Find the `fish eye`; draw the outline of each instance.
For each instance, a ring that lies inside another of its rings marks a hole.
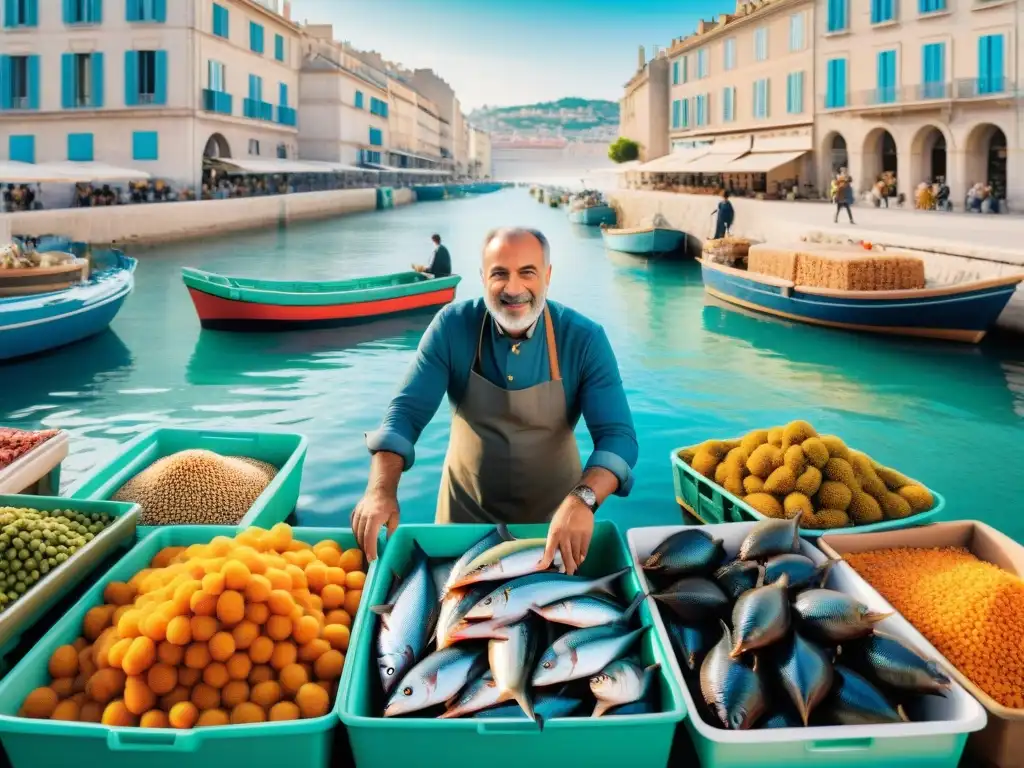
[[[412,687],[407,687],[403,689],[403,695],[407,696],[407,697],[412,695],[413,691]]]
[[[489,597],[484,600],[484,605],[491,605],[494,599]]]
[[[542,667],[546,669],[550,669],[552,666],[552,662],[548,661],[546,661],[542,663]]]
[[[386,675],[390,676],[394,675],[395,671],[393,667],[388,667],[386,671]]]

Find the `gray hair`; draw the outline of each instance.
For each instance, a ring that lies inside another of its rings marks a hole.
[[[509,239],[525,235],[533,237],[540,243],[543,254],[543,260],[545,265],[550,264],[550,245],[545,235],[538,230],[530,228],[518,227],[501,227],[490,230],[487,234],[485,238],[483,247],[485,251],[492,241],[500,236]]]

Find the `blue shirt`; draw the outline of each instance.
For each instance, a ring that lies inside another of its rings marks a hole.
[[[627,496],[633,484],[632,470],[638,458],[638,443],[615,355],[601,326],[571,309],[549,301],[570,427],[574,428],[583,415],[595,447],[585,467],[602,467],[618,477],[617,495]],[[414,463],[414,445],[446,394],[454,408],[465,394],[486,309],[482,298],[450,304],[435,316],[421,340],[415,358],[398,393],[389,406],[379,429],[365,436],[370,452],[387,451],[402,456],[407,471]],[[525,339],[510,339],[490,317],[484,330],[480,371],[493,385],[512,390],[524,389],[551,380],[543,314]],[[518,343],[519,354],[512,352],[512,343]]]

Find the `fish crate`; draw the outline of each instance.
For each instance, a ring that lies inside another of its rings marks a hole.
[[[219,768],[241,764],[253,768],[330,768],[336,740],[341,686],[331,712],[321,717],[306,720],[206,727],[186,730],[107,726],[100,724],[19,718],[16,713],[28,692],[49,682],[48,661],[57,647],[73,642],[81,633],[83,618],[89,609],[102,604],[105,586],[113,581],[126,581],[150,564],[153,557],[164,547],[207,543],[216,536],[236,536],[245,527],[199,526],[167,526],[153,531],[113,566],[0,682],[0,740],[13,768],[66,768],[70,765],[102,765],[106,768],[179,768],[186,763],[194,768]],[[292,528],[294,538],[310,543],[331,538],[346,549],[357,546],[350,528]],[[366,579],[373,577],[376,564],[370,564]],[[358,629],[353,627],[350,643],[358,640]]]
[[[964,751],[967,735],[984,727],[986,720],[985,711],[963,687],[955,682],[946,697],[922,696],[924,721],[896,724],[841,726],[825,726],[733,731],[714,726],[704,719],[702,702],[698,703],[686,682],[676,656],[672,652],[669,665],[679,681],[690,717],[686,721],[702,768],[747,768],[754,765],[764,768],[799,765],[807,768],[878,765],[887,768],[956,768]],[[652,589],[640,565],[665,538],[687,526],[661,526],[630,529],[627,534],[628,545],[638,579],[646,592]],[[848,569],[832,568],[826,586],[854,597],[874,610],[882,610],[877,593],[851,577]],[[726,553],[731,557],[737,553],[743,540],[756,524],[749,522],[705,526],[701,529],[723,541]],[[905,620],[897,615],[886,619],[878,626],[889,634],[914,645],[914,633]],[[827,562],[826,556],[805,538],[801,537],[799,551],[818,564]],[[663,644],[671,647],[668,631],[659,611],[654,611],[655,626]]]
[[[670,671],[672,651],[661,635],[649,630],[641,640],[643,664],[660,663],[659,682],[661,712],[639,715],[556,718],[546,721],[542,730],[526,718],[465,718],[441,719],[408,717],[382,718],[383,701],[374,647],[378,620],[370,611],[360,611],[341,685],[344,697],[341,718],[346,728],[357,768],[386,768],[409,764],[424,768],[447,768],[454,762],[466,765],[485,765],[489,768],[521,768],[525,765],[585,765],[589,768],[621,768],[629,765],[662,766],[667,765],[677,724],[687,715],[676,677]],[[364,605],[385,604],[396,574],[405,574],[415,540],[430,557],[459,557],[494,527],[486,525],[402,525],[390,539],[384,558],[367,583],[363,597]],[[612,523],[599,521],[581,575],[594,577],[630,566],[624,539]],[[546,537],[547,525],[511,525],[508,530],[517,537]],[[634,598],[641,588],[633,573],[626,573],[619,582],[626,602]],[[637,611],[644,626],[653,626],[654,615],[646,600]]]
[[[681,458],[680,453],[686,450],[696,450],[700,444],[673,450],[670,454],[676,500],[680,507],[692,515],[703,524],[709,525],[770,519],[710,479],[700,474]],[[820,530],[800,528],[800,536],[816,538],[824,534],[835,534],[862,533],[910,528],[930,523],[945,507],[945,497],[928,487],[934,501],[932,508],[902,519],[885,520],[881,522],[838,529]],[[923,483],[909,478],[925,487]]]
[[[842,562],[844,554],[901,547],[920,548],[949,547],[964,547],[981,560],[991,563],[1012,574],[1024,579],[1024,547],[1004,534],[980,521],[956,521],[885,534],[845,535],[840,537],[828,536],[819,539],[819,547],[830,557],[840,561],[833,570],[842,573],[872,597],[864,602],[879,610],[896,610],[872,586],[847,563]],[[976,685],[946,658],[912,625],[901,617],[909,639],[922,652],[932,657],[988,711],[987,727],[972,734],[967,743],[967,753],[971,756],[1001,768],[1024,768],[1024,709],[1015,709],[1001,705]]]
[[[268,431],[256,432],[183,428],[155,428],[129,441],[113,458],[97,467],[72,490],[69,497],[79,499],[110,499],[125,483],[159,459],[184,450],[203,449],[225,456],[242,456],[270,463],[279,468],[270,484],[257,499],[239,523],[239,527],[257,526],[267,528],[286,519],[296,507],[308,442],[301,434]],[[147,535],[158,527],[139,525],[139,538]]]
[[[56,434],[23,455],[6,467],[0,470],[0,494],[21,494],[28,493],[49,496],[59,496],[60,486],[61,466],[69,451],[69,438],[66,432],[60,430]]]
[[[136,535],[136,523],[140,510],[137,505],[119,502],[78,500],[48,496],[0,495],[0,507],[30,508],[42,511],[65,510],[88,515],[108,514],[116,520],[65,561],[46,574],[0,615],[0,675],[7,672],[5,657],[17,646],[21,637],[60,600],[91,574],[95,568],[122,546],[130,546]]]

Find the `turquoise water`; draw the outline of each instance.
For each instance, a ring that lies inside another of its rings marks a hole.
[[[1024,441],[1024,350],[995,345],[973,347],[858,336],[760,318],[706,303],[697,264],[656,264],[604,251],[598,231],[569,225],[563,211],[539,205],[520,189],[486,196],[410,206],[401,209],[138,252],[137,288],[107,334],[32,361],[4,367],[0,395],[0,423],[26,427],[61,427],[72,434],[71,453],[64,466],[65,490],[134,435],[157,425],[202,425],[251,429],[265,425],[303,432],[311,439],[298,515],[302,524],[343,525],[365,486],[368,463],[362,433],[375,428],[414,351],[428,319],[404,319],[347,329],[268,335],[248,335],[201,331],[178,270],[185,265],[264,278],[333,279],[397,271],[429,258],[429,234],[439,231],[452,253],[455,270],[464,276],[458,298],[479,296],[478,260],[484,232],[497,225],[519,224],[540,227],[551,239],[554,269],[550,295],[602,322],[616,351],[641,442],[636,484],[629,499],[611,499],[602,512],[625,526],[678,522],[668,455],[677,447],[803,418],[942,492],[947,498],[946,518],[982,518],[1024,541],[1024,518],[1016,512],[1024,491],[1020,454]],[[403,478],[400,494],[404,522],[432,520],[448,432],[449,412],[445,403],[419,442],[416,466]],[[591,444],[581,423],[580,447],[586,456]]]

